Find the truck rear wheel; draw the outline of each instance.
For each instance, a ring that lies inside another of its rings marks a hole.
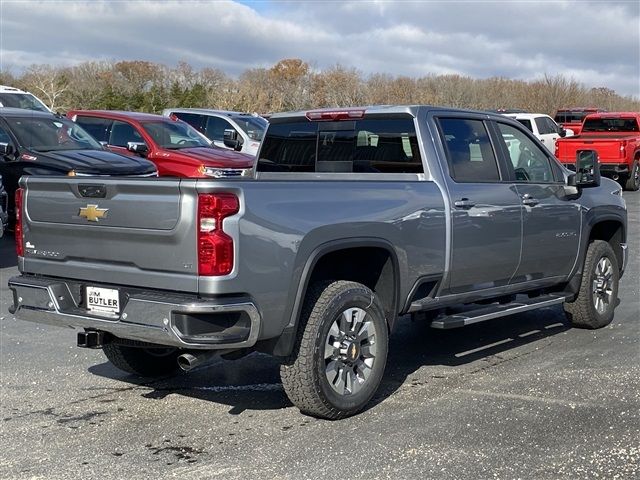
[[[640,163],[638,159],[635,159],[632,165],[630,170],[628,179],[626,180],[625,187],[626,190],[634,191],[638,191],[640,188]]]
[[[336,281],[316,284],[309,289],[303,308],[300,327],[294,352],[283,364],[280,371],[284,389],[291,401],[304,413],[325,419],[339,419],[355,414],[364,408],[376,391],[382,379],[388,351],[388,328],[380,301],[373,291],[361,284],[349,281]]]
[[[179,366],[177,362],[177,358],[180,353],[178,349],[169,347],[165,348],[143,348],[120,345],[116,343],[108,343],[103,346],[103,351],[108,360],[116,367],[125,372],[147,377],[153,377],[167,375],[173,373],[178,370]]]
[[[564,308],[568,318],[574,327],[592,329],[601,328],[612,322],[618,297],[619,271],[617,259],[609,243],[601,240],[595,240],[588,246],[579,293],[575,301],[565,303]]]

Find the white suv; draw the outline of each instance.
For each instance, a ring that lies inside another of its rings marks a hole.
[[[0,107],[9,107],[26,109],[47,112],[51,112],[51,110],[38,98],[32,94],[13,87],[0,85]]]
[[[173,108],[163,110],[163,115],[169,117],[174,116],[191,125],[213,142],[216,146],[235,150],[255,157],[268,124],[267,120],[259,115],[239,112],[192,108]]]
[[[545,146],[553,155],[555,152],[555,145],[558,138],[575,135],[573,131],[569,129],[564,129],[557,124],[550,116],[544,114],[534,113],[509,113],[511,114],[503,114],[508,117],[513,118],[518,121],[530,130]]]

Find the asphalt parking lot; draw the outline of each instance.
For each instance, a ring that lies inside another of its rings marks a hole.
[[[406,318],[391,338],[389,363],[381,389],[365,413],[334,423],[303,416],[288,401],[279,382],[277,361],[257,353],[234,362],[220,360],[192,372],[152,381],[124,374],[108,364],[100,351],[76,348],[74,331],[17,321],[6,311],[9,303],[8,278],[17,273],[12,237],[0,239],[0,479],[150,478],[239,479],[394,478],[483,479],[640,478],[640,192],[625,194],[629,210],[630,264],[620,286],[620,303],[611,326],[595,331],[571,329],[560,307],[549,308],[442,333]]]

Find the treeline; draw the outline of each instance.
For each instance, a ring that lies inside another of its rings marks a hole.
[[[183,61],[174,68],[146,61],[88,62],[72,67],[57,67],[49,65],[34,65],[19,75],[0,70],[0,84],[14,86],[34,93],[56,112],[72,109],[110,109],[158,112],[167,107],[201,107],[264,113],[311,108],[382,104],[426,104],[476,109],[521,108],[528,111],[552,114],[560,107],[589,106],[604,108],[610,111],[623,110],[640,111],[640,99],[629,96],[622,96],[607,87],[589,88],[572,78],[546,75],[541,79],[528,82],[503,78],[476,79],[458,75],[433,75],[417,78],[384,74],[364,75],[357,70],[339,65],[321,70],[299,59],[283,59],[270,68],[248,69],[236,79],[215,68],[195,69]]]

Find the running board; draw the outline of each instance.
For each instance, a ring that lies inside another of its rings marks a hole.
[[[509,304],[499,305],[493,304],[468,311],[449,315],[442,315],[437,317],[431,323],[431,328],[444,329],[448,329],[457,328],[476,323],[527,311],[559,304],[564,303],[567,298],[563,295],[556,295],[550,294],[519,301],[515,301]]]

